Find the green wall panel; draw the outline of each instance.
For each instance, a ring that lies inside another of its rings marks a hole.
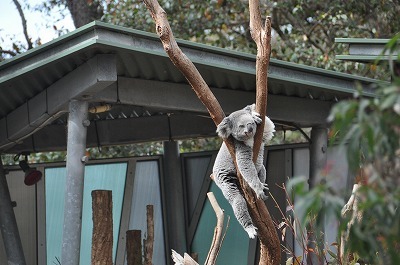
[[[84,194],[83,205],[82,226],[81,243],[80,264],[90,264],[91,254],[92,233],[93,225],[92,221],[91,190],[111,190],[113,197],[113,232],[114,244],[113,255],[115,260],[116,251],[122,207],[127,167],[127,163],[111,163],[113,164],[89,165],[85,167]],[[64,212],[64,200],[66,167],[59,167],[57,168],[46,168],[45,173],[46,205],[46,229],[47,251],[47,264],[50,265],[58,264],[57,259],[61,259],[62,236]]]
[[[231,265],[247,265],[249,245],[249,239],[247,234],[237,221],[233,213],[233,211],[230,205],[224,197],[222,193],[216,185],[213,182],[209,190],[213,192],[221,208],[224,209],[225,215],[225,224],[230,215],[230,222],[226,237],[224,241],[219,255],[217,260],[217,264],[222,265],[230,264]],[[204,264],[206,258],[210,247],[216,222],[216,217],[211,205],[207,199],[204,206],[200,219],[191,247],[191,251],[199,254],[199,264]]]

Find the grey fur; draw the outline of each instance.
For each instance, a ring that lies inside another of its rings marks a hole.
[[[264,145],[271,140],[275,131],[275,127],[272,121],[267,117],[265,117],[265,123],[263,135],[263,140],[257,160],[255,164],[252,162],[254,137],[258,125],[262,121],[259,114],[255,112],[255,105],[253,104],[232,113],[221,122],[217,127],[217,132],[220,137],[225,139],[232,135],[235,147],[237,165],[240,172],[244,179],[257,195],[257,197],[264,200],[268,198],[265,193],[268,189],[268,185],[265,183],[266,179],[266,171],[263,162]],[[239,183],[237,178],[235,165],[225,143],[223,143],[218,153],[213,169],[214,181],[221,191],[232,207],[236,218],[248,234],[250,238],[254,238],[257,234],[257,230],[253,223],[248,211],[246,202],[238,187]]]

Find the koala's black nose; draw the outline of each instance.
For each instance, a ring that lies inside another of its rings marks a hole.
[[[253,132],[253,127],[252,126],[248,126],[248,131],[249,133]]]

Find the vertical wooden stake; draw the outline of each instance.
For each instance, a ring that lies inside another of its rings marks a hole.
[[[102,190],[95,190],[91,192],[92,198],[93,220],[92,250],[91,257],[91,265],[112,265],[113,263],[112,259],[113,241],[113,231],[112,208],[112,191]]]
[[[153,205],[148,205],[146,206],[147,214],[147,237],[144,242],[145,242],[145,260],[144,265],[152,265],[153,248],[154,238],[154,217],[153,219],[154,214]]]
[[[127,260],[127,265],[143,265],[142,258],[142,253],[141,234],[141,230],[128,230],[126,233],[126,240]]]

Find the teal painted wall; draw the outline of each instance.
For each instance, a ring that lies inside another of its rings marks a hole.
[[[222,265],[243,265],[247,264],[249,245],[249,239],[247,234],[237,221],[233,213],[233,211],[230,205],[224,197],[222,193],[216,185],[212,183],[209,191],[213,192],[220,206],[225,211],[225,224],[227,220],[230,215],[230,221],[226,236],[221,248],[217,261],[217,264]],[[213,209],[210,203],[207,199],[204,205],[198,226],[191,247],[191,251],[199,254],[199,264],[204,264],[206,258],[212,241],[214,230],[217,220]]]
[[[113,257],[115,261],[116,250],[122,207],[125,184],[127,167],[127,163],[109,163],[111,164],[93,165],[89,165],[85,167],[84,193],[83,206],[81,243],[80,264],[91,264],[91,254],[92,233],[93,225],[92,220],[91,193],[92,190],[111,190],[113,197],[113,235],[114,240]],[[57,259],[61,259],[62,236],[64,212],[64,198],[66,171],[66,167],[60,167],[56,168],[46,168],[45,173],[46,212],[46,229],[47,251],[47,264],[50,265],[58,264]]]

